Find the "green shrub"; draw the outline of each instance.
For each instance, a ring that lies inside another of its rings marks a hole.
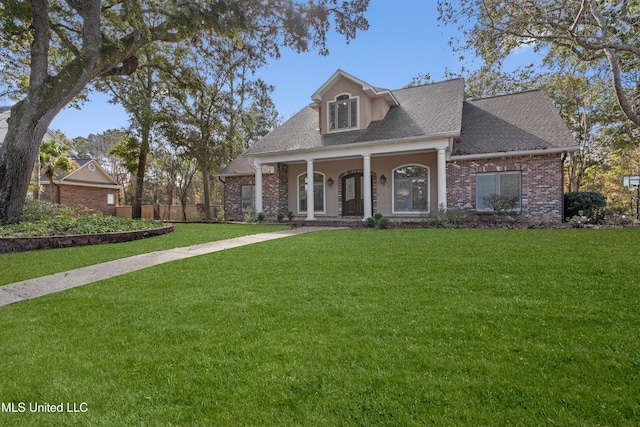
[[[380,213],[375,213],[373,217],[368,217],[365,221],[365,226],[368,228],[372,228],[376,227],[380,229],[385,229],[389,227],[390,222],[388,218],[384,218],[382,214]]]
[[[425,226],[442,227],[448,228],[450,227],[454,227],[464,222],[469,220],[467,212],[459,208],[453,208],[445,209],[443,205],[438,209],[431,209],[428,213],[420,215]]]
[[[516,206],[518,202],[519,198],[518,196],[508,195],[495,194],[491,194],[483,198],[483,202],[487,205],[491,207],[493,211],[498,212],[508,212],[513,211]]]
[[[276,217],[278,222],[282,222],[284,218],[284,213],[278,213]]]
[[[387,218],[382,217],[377,220],[377,222],[378,228],[383,229],[387,229],[389,226],[389,219]]]
[[[21,221],[28,222],[34,222],[62,215],[71,216],[75,211],[68,206],[32,199],[26,201],[21,213]]]
[[[292,211],[288,211],[287,214],[286,214],[290,222],[291,221],[292,221],[294,217],[294,213]]]
[[[254,212],[247,212],[244,216],[244,221],[247,222],[251,223],[252,222],[257,222],[258,220],[258,215]]]
[[[28,221],[24,220],[19,223],[0,227],[0,236],[28,237],[35,236],[46,236],[72,234],[90,234],[127,231],[146,229],[157,228],[162,226],[162,222],[148,219],[133,219],[105,216],[101,213],[97,213],[93,215],[71,216],[70,212],[63,209],[60,214],[48,217],[35,221]]]
[[[598,212],[606,207],[606,199],[604,195],[596,192],[570,192],[565,194],[564,201],[565,218],[569,219],[577,216],[580,217],[584,217],[589,221],[597,220]]]
[[[261,212],[257,214],[257,218],[258,222],[262,222],[264,221],[266,217],[264,213],[262,212]]]

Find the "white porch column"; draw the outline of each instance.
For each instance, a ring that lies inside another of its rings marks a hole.
[[[446,164],[445,149],[440,147],[437,151],[437,174],[438,180],[437,184],[438,196],[438,209],[442,208],[447,209],[447,194],[446,171]]]
[[[256,168],[255,175],[255,202],[254,204],[256,213],[263,212],[263,191],[262,168],[262,163],[255,163]]]
[[[315,220],[314,213],[315,208],[314,205],[314,165],[313,160],[307,160],[307,215],[306,220]]]
[[[366,154],[363,157],[363,181],[364,203],[364,216],[363,220],[373,216],[372,209],[372,193],[371,170],[371,159],[370,155]]]

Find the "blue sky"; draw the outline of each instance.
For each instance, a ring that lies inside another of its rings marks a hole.
[[[348,45],[342,36],[332,33],[328,37],[329,56],[324,57],[315,52],[299,54],[283,48],[281,59],[270,59],[267,67],[259,71],[256,75],[275,87],[272,97],[280,116],[285,120],[311,102],[311,96],[337,69],[341,69],[373,85],[390,89],[397,89],[406,85],[420,73],[429,73],[434,81],[444,80],[445,69],[458,73],[462,66],[472,69],[479,67],[480,61],[471,62],[469,58],[463,63],[447,44],[455,28],[438,26],[436,0],[371,0],[366,16],[370,24],[369,31],[359,33]],[[62,130],[69,138],[100,133],[110,129],[126,127],[128,123],[127,115],[121,107],[109,104],[105,95],[95,93],[90,97],[91,101],[84,104],[81,110],[69,108],[63,110],[53,121],[49,128]]]

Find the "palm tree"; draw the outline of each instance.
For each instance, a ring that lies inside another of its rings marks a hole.
[[[55,203],[54,183],[54,179],[58,171],[63,172],[68,172],[75,166],[75,162],[66,155],[68,147],[54,140],[50,140],[41,142],[39,155],[40,161],[40,171],[49,179],[50,189],[51,203]]]

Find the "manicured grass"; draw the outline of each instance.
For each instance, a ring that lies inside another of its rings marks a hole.
[[[175,232],[166,235],[130,242],[102,245],[78,247],[17,253],[0,254],[0,285],[3,285],[94,264],[139,254],[237,237],[247,235],[283,229],[287,226],[248,224],[175,224]]]
[[[70,414],[0,413],[0,425],[313,425],[526,425],[632,426],[640,424],[640,268],[638,262],[640,229],[598,230],[345,230],[314,233],[243,247],[171,263],[0,309],[0,361],[0,402],[44,403],[87,402],[87,413]]]

